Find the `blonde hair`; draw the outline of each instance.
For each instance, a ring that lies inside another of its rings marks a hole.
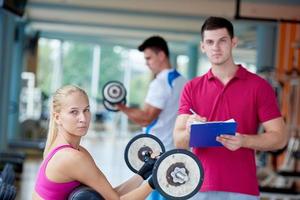
[[[61,111],[63,104],[64,101],[66,97],[75,92],[80,92],[85,96],[88,98],[88,97],[85,91],[77,86],[73,85],[67,85],[58,89],[53,95],[50,110],[50,119],[49,123],[48,132],[46,143],[43,156],[46,157],[46,156],[49,152],[50,148],[57,136],[58,131],[57,126],[54,119],[54,113],[58,113]]]

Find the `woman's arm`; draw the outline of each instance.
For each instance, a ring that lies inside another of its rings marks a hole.
[[[123,200],[137,200],[146,199],[147,196],[151,193],[153,189],[151,187],[148,183],[146,183],[142,185],[130,192],[125,194],[126,195],[122,195],[120,199]]]
[[[120,195],[122,196],[123,195],[139,187],[143,182],[144,181],[142,177],[138,175],[135,175],[133,176],[129,179],[115,188],[114,190]]]
[[[97,166],[92,158],[89,153],[83,151],[81,152],[77,152],[76,155],[68,156],[68,159],[71,161],[64,167],[66,172],[71,178],[80,182],[92,188],[98,192],[105,199],[111,200],[124,199],[124,200],[128,199],[145,199],[152,190],[148,183],[140,186],[143,181],[143,179],[137,175],[136,175],[123,184],[118,187],[119,188],[114,189],[109,182],[105,176]]]
[[[118,192],[118,194],[122,195],[136,188],[142,184],[143,180],[147,180],[152,174],[152,171],[154,166],[157,159],[158,158],[154,154],[150,155],[154,157],[152,157],[148,158],[143,165],[135,175],[127,181],[114,189]],[[152,180],[150,180],[153,184],[152,178],[149,178]]]

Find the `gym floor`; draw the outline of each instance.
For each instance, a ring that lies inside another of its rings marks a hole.
[[[90,131],[87,136],[84,137],[82,141],[82,145],[89,150],[99,168],[102,170],[112,185],[116,186],[127,179],[133,174],[128,168],[125,162],[124,157],[124,151],[127,144],[131,137],[119,136],[115,134],[100,132]],[[31,200],[32,192],[34,188],[35,179],[39,166],[41,162],[41,158],[28,158],[25,162],[21,179],[19,183],[19,189],[16,200]]]

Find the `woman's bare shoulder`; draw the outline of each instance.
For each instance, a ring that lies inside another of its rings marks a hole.
[[[90,155],[88,151],[81,147],[78,148],[80,149],[68,148],[63,149],[59,152],[57,152],[56,159],[60,160],[61,162],[65,164],[70,163],[77,163],[80,161],[86,161],[91,159]]]
[[[94,162],[92,158],[89,153],[85,150],[79,148],[79,150],[72,148],[65,148],[55,153],[55,155],[49,160],[48,167],[46,167],[52,169],[56,171],[60,171],[61,173],[65,173],[72,172],[69,170],[75,169],[74,166],[78,167],[82,166],[83,168],[84,166]]]
[[[32,200],[42,200],[42,198],[34,191],[32,195]]]

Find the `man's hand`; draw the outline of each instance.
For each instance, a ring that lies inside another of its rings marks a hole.
[[[192,123],[197,122],[205,122],[208,120],[204,117],[202,117],[196,114],[194,114],[190,115],[187,119],[186,124],[186,129],[188,132],[189,134],[190,132],[190,128]]]
[[[245,136],[237,132],[235,136],[223,134],[217,137],[216,140],[222,144],[223,146],[232,151],[234,151],[242,147],[243,147],[243,143],[245,142]]]
[[[115,105],[118,109],[122,111],[123,110],[127,107],[126,106],[125,104],[121,102],[122,103],[115,104]]]

